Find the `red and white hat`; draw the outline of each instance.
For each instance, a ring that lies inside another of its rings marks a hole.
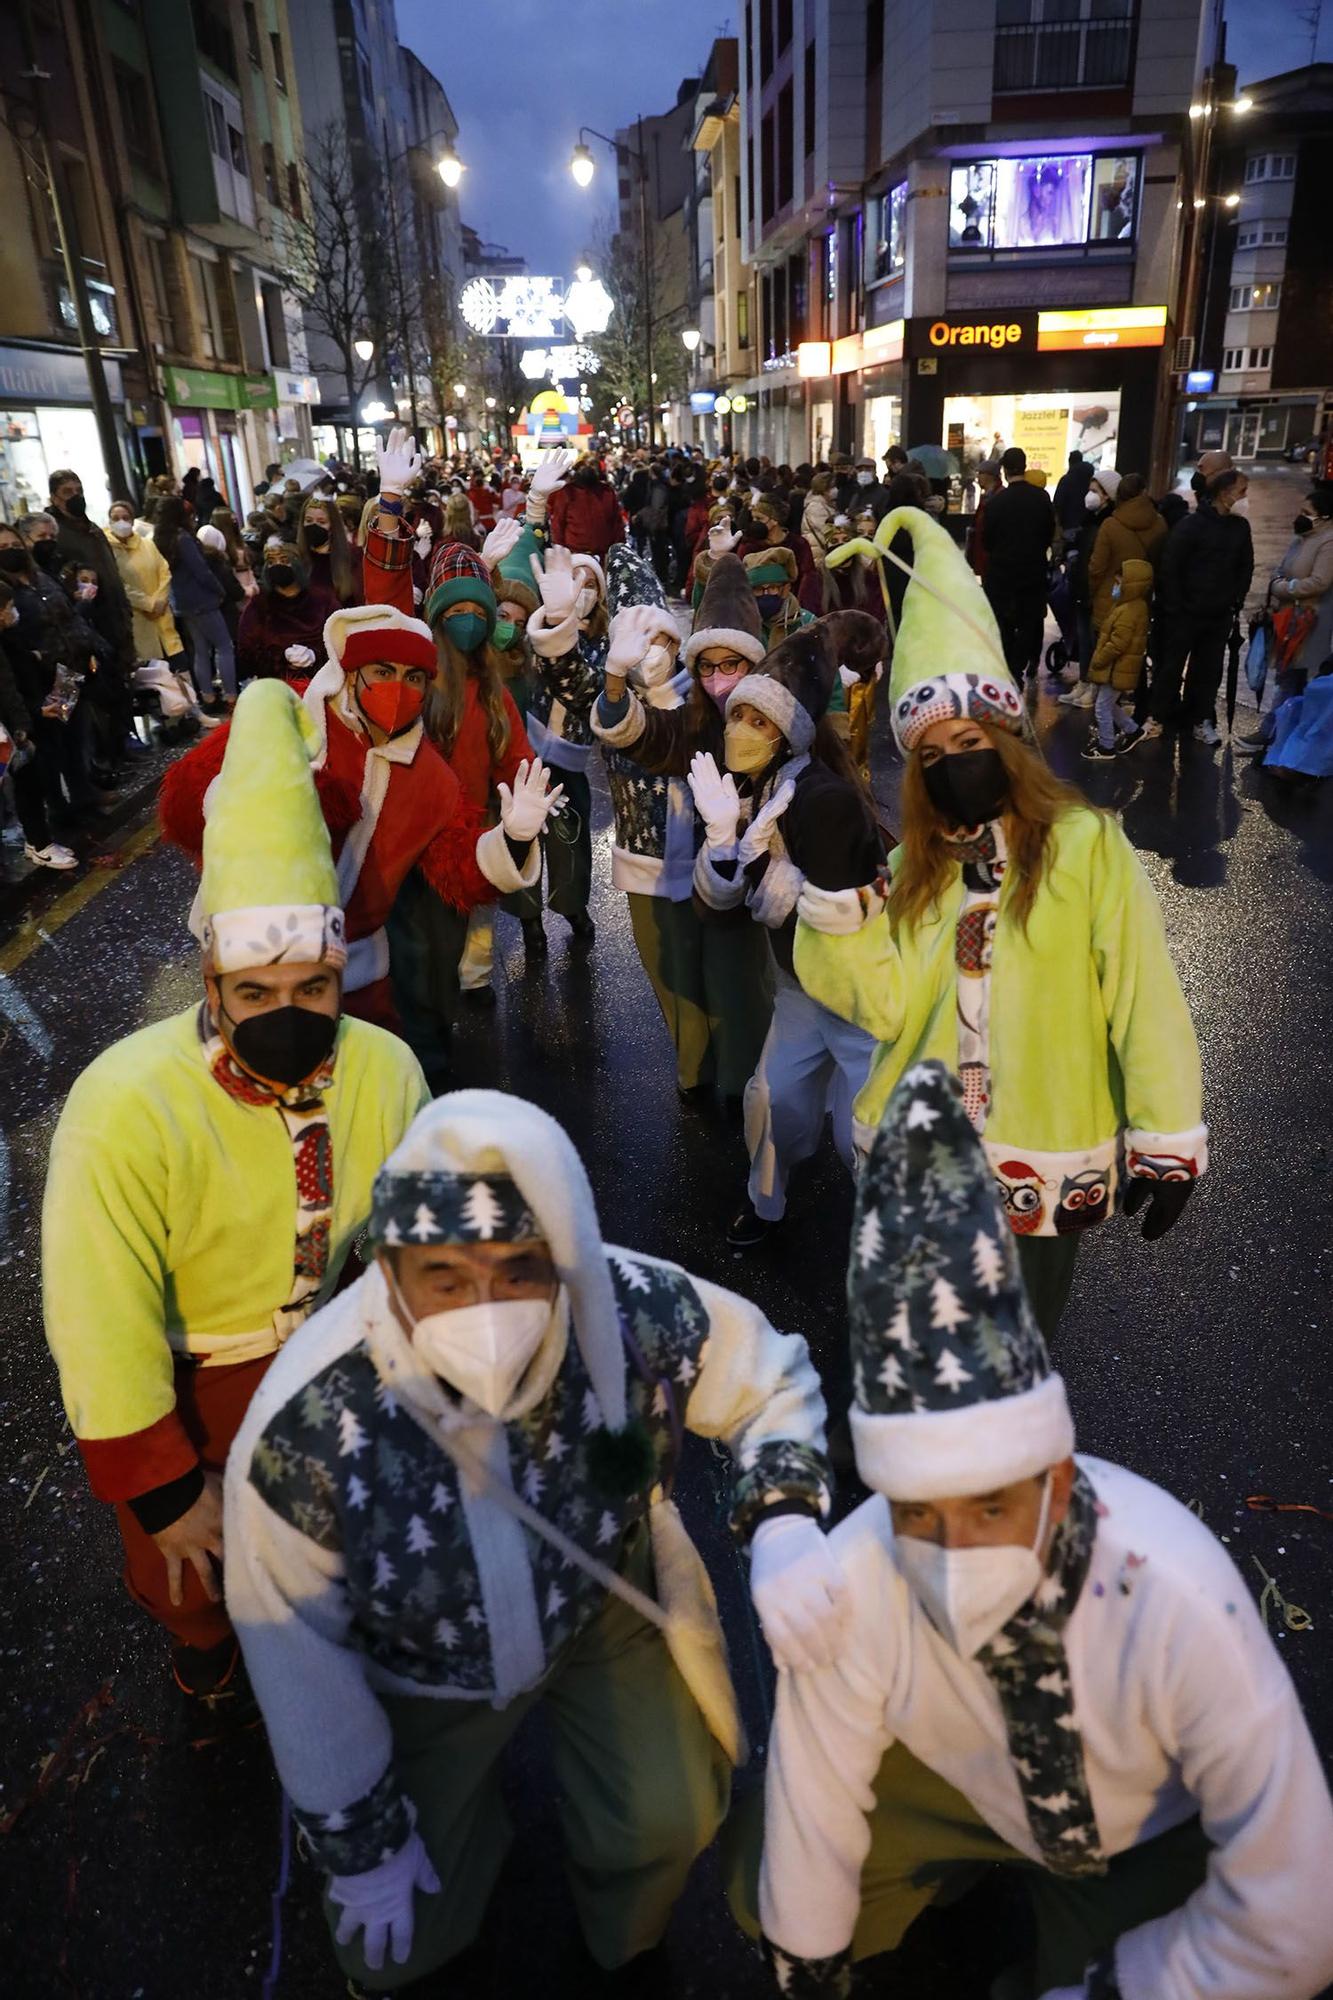
[[[424,667],[433,672],[438,661],[435,640],[428,625],[418,619],[410,618],[389,605],[358,605],[338,609],[327,621],[323,632],[329,662],[349,676],[368,664],[383,663]]]

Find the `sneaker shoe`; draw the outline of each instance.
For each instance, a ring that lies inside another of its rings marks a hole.
[[[1123,756],[1129,754],[1143,742],[1147,733],[1146,726],[1140,726],[1128,732],[1122,733],[1118,736],[1114,755]]]
[[[39,849],[25,842],[24,851],[26,858],[33,866],[63,871],[73,869],[78,865],[77,857],[70,849],[56,842],[51,842]]]
[[[726,1235],[727,1245],[734,1250],[745,1252],[753,1250],[770,1241],[783,1229],[785,1219],[767,1220],[757,1215],[749,1199],[729,1226]]]
[[[1059,705],[1068,706],[1072,708],[1089,708],[1095,704],[1096,690],[1090,682],[1080,682],[1058,698]]]
[[[1248,735],[1232,739],[1232,748],[1243,755],[1261,756],[1270,746],[1271,739],[1265,737],[1260,733],[1253,733]]]
[[[1195,725],[1192,732],[1195,741],[1211,747],[1216,747],[1220,744],[1222,739],[1215,723],[1211,720],[1205,720]]]
[[[1117,750],[1113,747],[1109,748],[1103,745],[1095,733],[1090,734],[1080,754],[1085,761],[1111,762],[1116,760]]]

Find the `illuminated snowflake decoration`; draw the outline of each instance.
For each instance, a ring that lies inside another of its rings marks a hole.
[[[485,278],[474,278],[465,285],[459,297],[459,310],[467,326],[475,333],[488,334],[494,329],[501,309],[494,287]]]
[[[569,325],[579,340],[606,332],[614,307],[614,302],[601,280],[595,277],[586,281],[576,280],[567,290],[564,301],[564,314]]]
[[[519,364],[521,372],[526,380],[535,381],[544,379],[549,371],[549,362],[547,350],[543,348],[528,348],[523,351]]]
[[[499,298],[499,316],[507,322],[506,330],[510,335],[525,338],[548,338],[554,335],[561,311],[561,304],[552,279],[547,277],[514,276],[504,281]]]
[[[584,377],[599,371],[602,366],[600,356],[588,346],[581,343],[553,347],[546,354],[547,368],[554,379],[561,381]]]

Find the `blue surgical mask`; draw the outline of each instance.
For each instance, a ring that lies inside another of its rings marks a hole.
[[[756,603],[761,618],[765,624],[772,622],[781,614],[786,600],[781,592],[756,592]]]
[[[480,613],[466,612],[445,620],[443,627],[445,635],[463,654],[471,654],[479,648],[486,636],[486,622]]]

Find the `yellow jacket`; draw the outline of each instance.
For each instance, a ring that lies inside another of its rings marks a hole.
[[[135,533],[125,540],[106,532],[132,610],[134,651],[137,660],[168,659],[184,651],[169,604],[170,570],[153,542]]]

